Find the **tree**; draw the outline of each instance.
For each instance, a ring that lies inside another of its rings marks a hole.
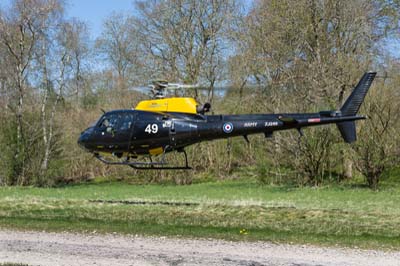
[[[221,80],[221,70],[226,57],[229,53],[226,34],[234,18],[234,14],[239,10],[236,2],[231,0],[198,1],[192,0],[177,0],[163,1],[153,0],[151,1],[136,1],[136,7],[139,14],[135,19],[136,27],[143,51],[148,57],[148,65],[153,71],[153,77],[162,76],[170,80],[176,80],[188,83],[208,82],[211,86],[210,95],[211,101],[213,93],[212,88],[217,80]]]
[[[356,156],[356,166],[365,178],[368,186],[373,189],[377,189],[381,178],[384,171],[398,165],[400,153],[398,145],[400,143],[400,139],[398,131],[400,127],[400,119],[398,115],[400,113],[399,98],[400,95],[396,92],[399,80],[398,75],[396,79],[384,77],[384,79],[376,82],[372,91],[370,91],[368,98],[363,107],[363,112],[367,115],[368,119],[359,125],[359,140],[353,146]],[[398,73],[398,68],[391,68],[389,73]]]
[[[370,68],[380,55],[377,50],[376,43],[380,43],[398,28],[399,8],[398,1],[370,1],[362,0],[354,1],[312,0],[288,1],[264,0],[255,3],[248,16],[243,30],[238,31],[238,53],[233,59],[231,69],[235,75],[242,77],[242,81],[255,82],[262,85],[272,92],[296,98],[297,102],[290,105],[285,98],[286,105],[295,107],[293,111],[315,111],[308,106],[320,109],[338,109],[342,104],[350,89],[354,87],[362,73]],[[292,145],[294,150],[299,144],[289,139],[276,142],[287,147]],[[351,174],[351,161],[345,159],[343,165],[344,173]],[[338,138],[319,136],[326,139],[333,141]],[[342,158],[349,158],[344,151]],[[337,134],[330,131],[325,132],[330,135]]]
[[[120,89],[126,89],[128,80],[132,78],[132,74],[135,73],[137,68],[141,69],[141,64],[139,47],[137,39],[135,35],[135,30],[133,26],[133,18],[119,13],[114,13],[104,21],[104,29],[100,38],[97,39],[96,46],[99,52],[103,56],[105,60],[117,74],[117,87]]]
[[[76,96],[77,100],[82,93],[86,96],[85,83],[85,74],[88,70],[88,65],[90,61],[89,56],[94,53],[90,53],[89,42],[89,31],[87,25],[83,22],[75,18],[64,22],[61,26],[59,37],[62,47],[69,51],[70,57],[70,62],[72,69],[73,74],[71,87],[73,88],[69,93]]]
[[[26,95],[28,79],[33,62],[35,53],[42,28],[42,22],[53,15],[54,8],[59,6],[57,1],[49,0],[14,0],[11,8],[9,12],[0,11],[0,45],[6,50],[5,55],[9,64],[9,74],[11,78],[10,88],[13,92],[13,99],[10,103],[10,108],[15,113],[16,121],[16,143],[14,159],[15,167],[14,174],[24,176],[24,165],[27,158],[24,145],[25,141],[23,117],[24,109],[24,99]],[[21,182],[24,183],[24,178]]]
[[[14,0],[10,10],[1,10],[0,23],[0,50],[4,55],[3,60],[7,60],[9,67],[2,79],[7,86],[5,94],[10,96],[7,102],[9,108],[15,115],[15,121],[11,121],[6,127],[12,128],[16,126],[15,143],[13,135],[9,134],[6,140],[10,145],[14,145],[14,157],[11,161],[12,169],[10,183],[27,184],[34,182],[40,185],[45,183],[50,163],[60,150],[57,140],[59,135],[56,130],[56,114],[60,104],[64,99],[64,95],[68,81],[80,78],[80,66],[84,49],[78,40],[84,25],[75,20],[67,23],[64,19],[64,12],[62,0]],[[25,106],[25,102],[32,103]],[[36,180],[30,180],[33,176]]]

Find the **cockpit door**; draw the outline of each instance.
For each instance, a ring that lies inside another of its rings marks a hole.
[[[118,145],[118,149],[122,151],[127,152],[130,150],[131,137],[132,137],[134,127],[135,119],[135,113],[129,112],[125,112],[127,113],[121,113],[120,118],[121,120],[115,132],[115,139]]]
[[[134,113],[132,112],[121,112],[117,113],[113,113],[105,115],[98,125],[96,129],[96,133],[98,141],[98,148],[106,151],[115,152],[125,152],[129,151],[129,147],[135,120]]]
[[[132,143],[135,133],[135,126],[137,119],[137,117],[138,115],[136,111],[134,114],[133,112],[133,120],[131,126],[129,139],[128,146],[128,150],[130,153],[134,149],[134,145],[133,147]]]

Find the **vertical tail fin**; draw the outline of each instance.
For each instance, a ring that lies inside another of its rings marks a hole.
[[[341,112],[343,116],[352,116],[356,115],[374,79],[376,75],[376,72],[368,72],[363,75],[363,76],[353,91],[344,104],[341,109]]]
[[[347,99],[343,106],[342,106],[340,111],[342,116],[355,116],[359,110],[370,87],[376,75],[376,72],[366,72],[363,76],[351,94]],[[337,123],[338,128],[345,142],[351,143],[357,140],[355,121],[347,121],[343,122]]]
[[[356,130],[355,123],[354,121],[345,121],[347,122],[343,122],[337,123],[337,126],[340,132],[342,137],[346,143],[350,143],[355,142],[357,138],[356,134]]]

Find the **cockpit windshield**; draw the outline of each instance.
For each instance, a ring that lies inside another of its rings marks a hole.
[[[99,124],[98,122],[98,127],[103,129],[107,128],[111,128],[121,130],[126,130],[130,129],[133,123],[134,118],[132,113],[108,113],[110,114],[106,114],[101,118]]]
[[[98,123],[99,120],[95,120],[97,121],[91,123],[89,127],[95,127]]]

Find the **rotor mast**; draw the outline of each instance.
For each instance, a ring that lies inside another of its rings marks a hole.
[[[154,99],[162,99],[167,97],[168,91],[172,91],[190,89],[195,89],[199,87],[198,85],[183,84],[175,83],[170,83],[164,80],[157,80],[152,82],[151,86],[150,84],[149,86],[151,90],[152,95]]]

